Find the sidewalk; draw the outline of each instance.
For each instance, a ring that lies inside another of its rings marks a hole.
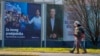
[[[10,52],[12,51],[8,52],[1,52],[0,50],[0,56],[3,55],[7,55],[5,56],[10,55],[14,55],[25,56],[23,55],[31,56],[35,56],[33,55],[40,56],[100,56],[100,54],[77,54],[65,53],[46,53],[34,52]]]
[[[47,53],[40,55],[43,56],[100,56],[100,55],[92,54],[77,54],[65,53]]]

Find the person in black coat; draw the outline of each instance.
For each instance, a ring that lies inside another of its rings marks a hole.
[[[51,9],[50,10],[50,17],[47,18],[47,38],[52,39],[59,39],[57,38],[62,37],[62,26],[60,21],[59,18],[55,17],[56,13],[55,9],[53,8]]]

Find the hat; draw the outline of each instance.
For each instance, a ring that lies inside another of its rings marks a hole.
[[[74,24],[76,24],[80,25],[80,22],[79,21],[75,21]]]

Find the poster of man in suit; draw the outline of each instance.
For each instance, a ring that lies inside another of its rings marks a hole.
[[[47,5],[47,16],[46,25],[46,29],[47,35],[46,33],[47,40],[61,40],[63,37],[63,25],[62,21],[63,23],[63,19],[62,15],[63,13],[61,5]]]

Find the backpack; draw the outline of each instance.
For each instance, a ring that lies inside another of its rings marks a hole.
[[[81,35],[85,33],[83,28],[81,27],[78,28],[79,32],[78,30],[78,36],[76,37],[81,38]]]

